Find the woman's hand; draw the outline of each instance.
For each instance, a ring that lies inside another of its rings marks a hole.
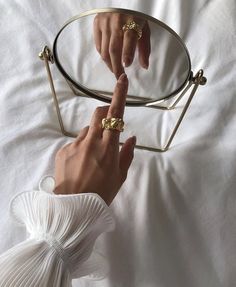
[[[99,13],[94,20],[94,37],[96,48],[107,65],[117,78],[124,72],[124,67],[128,67],[132,64],[135,54],[136,46],[138,49],[138,55],[140,64],[143,68],[148,69],[149,65],[149,58],[151,50],[150,37],[150,29],[147,21],[140,18],[134,17],[131,15],[122,14],[118,13]],[[124,31],[122,29],[125,24],[132,22],[133,21],[140,26],[142,32],[142,36],[138,41],[138,33],[132,29]]]
[[[127,140],[119,152],[119,139],[120,133],[115,130],[103,130],[101,124],[103,118],[123,118],[124,111],[128,86],[128,80],[126,74],[122,74],[118,81],[112,98],[112,102],[110,106],[98,107],[94,113],[89,127],[85,127],[74,142],[67,145],[58,151],[55,162],[55,173],[56,187],[54,193],[59,194],[98,193],[108,205],[111,203],[127,176],[128,170],[132,161],[136,138],[132,137]]]

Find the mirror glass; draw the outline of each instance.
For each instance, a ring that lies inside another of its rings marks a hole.
[[[110,100],[118,76],[125,71],[130,81],[127,102],[129,104],[143,104],[157,101],[168,98],[183,87],[187,81],[191,70],[188,52],[181,40],[176,34],[157,21],[151,21],[141,17],[137,17],[132,14],[114,12],[112,13],[94,13],[75,19],[61,30],[54,44],[54,55],[57,66],[62,71],[69,81],[73,82],[77,88],[82,86],[91,91],[102,100]]]

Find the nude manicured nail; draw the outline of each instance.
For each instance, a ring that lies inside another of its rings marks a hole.
[[[124,67],[128,67],[132,64],[133,60],[133,58],[131,57],[125,56],[123,59],[123,65]]]
[[[132,63],[128,63],[127,61],[125,62],[123,62],[123,67],[126,68],[130,66],[131,64]]]
[[[140,63],[140,64],[143,68],[147,70],[149,67],[149,61],[146,60],[146,61],[141,60]]]

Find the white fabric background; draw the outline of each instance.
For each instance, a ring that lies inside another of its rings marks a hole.
[[[39,180],[44,175],[53,173],[55,154],[58,148],[71,140],[61,136],[53,106],[44,66],[37,56],[44,44],[51,45],[58,30],[67,19],[76,14],[92,8],[110,6],[129,8],[142,11],[158,18],[173,28],[184,40],[190,52],[194,72],[203,67],[209,83],[204,87],[200,88],[180,129],[169,152],[161,154],[137,150],[128,178],[111,206],[117,222],[115,231],[100,238],[95,246],[108,257],[111,269],[109,277],[99,282],[84,280],[74,281],[74,286],[92,287],[96,286],[111,287],[127,286],[131,287],[214,286],[232,287],[236,280],[236,195],[235,191],[236,177],[236,88],[235,80],[236,60],[236,1],[205,0],[193,1],[178,0],[138,1],[75,1],[16,0],[6,1],[0,0],[0,150],[1,156],[0,179],[0,251],[2,252],[25,238],[25,233],[8,218],[8,207],[11,197],[19,191],[36,188]],[[64,97],[70,92],[60,76],[53,67],[57,90]],[[80,110],[85,112],[96,105],[89,100]],[[134,111],[131,120],[135,122],[140,114]],[[168,127],[168,117],[164,117],[162,122],[164,127]],[[88,117],[85,113],[80,116],[87,123]]]

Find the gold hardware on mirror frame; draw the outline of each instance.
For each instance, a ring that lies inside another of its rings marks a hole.
[[[203,75],[203,71],[201,68],[194,77],[192,72],[187,85],[184,89],[180,94],[170,106],[160,106],[152,104],[145,104],[146,107],[154,108],[164,110],[171,110],[175,108],[178,103],[190,88],[193,86],[192,90],[177,122],[166,144],[163,148],[149,147],[151,146],[136,145],[135,148],[145,150],[156,152],[164,152],[168,150],[185,115],[189,107],[193,97],[198,89],[199,85],[206,85],[207,79]],[[52,52],[46,45],[39,54],[39,58],[44,61],[51,90],[60,126],[62,134],[69,137],[77,137],[78,135],[73,133],[67,132],[64,127],[63,121],[61,115],[59,105],[50,69],[49,62],[53,64],[54,62]],[[121,146],[124,143],[120,142]]]
[[[40,55],[38,55],[41,60],[43,60],[48,59],[46,60],[52,64],[54,63],[54,59],[53,55],[51,51],[48,47],[49,46],[45,46],[41,52],[38,54]]]
[[[192,80],[195,84],[204,85],[208,82],[207,81],[206,77],[203,77],[203,71],[201,68],[196,75]]]
[[[46,46],[45,46],[42,51],[38,55],[40,59],[44,61],[45,67],[46,69],[49,82],[51,91],[52,93],[54,104],[56,109],[57,115],[62,133],[66,136],[71,137],[76,137],[76,135],[70,133],[65,130],[63,122],[60,111],[58,100],[57,98],[55,89],[51,72],[50,68],[49,63],[53,64],[54,62],[53,55],[50,49]]]

